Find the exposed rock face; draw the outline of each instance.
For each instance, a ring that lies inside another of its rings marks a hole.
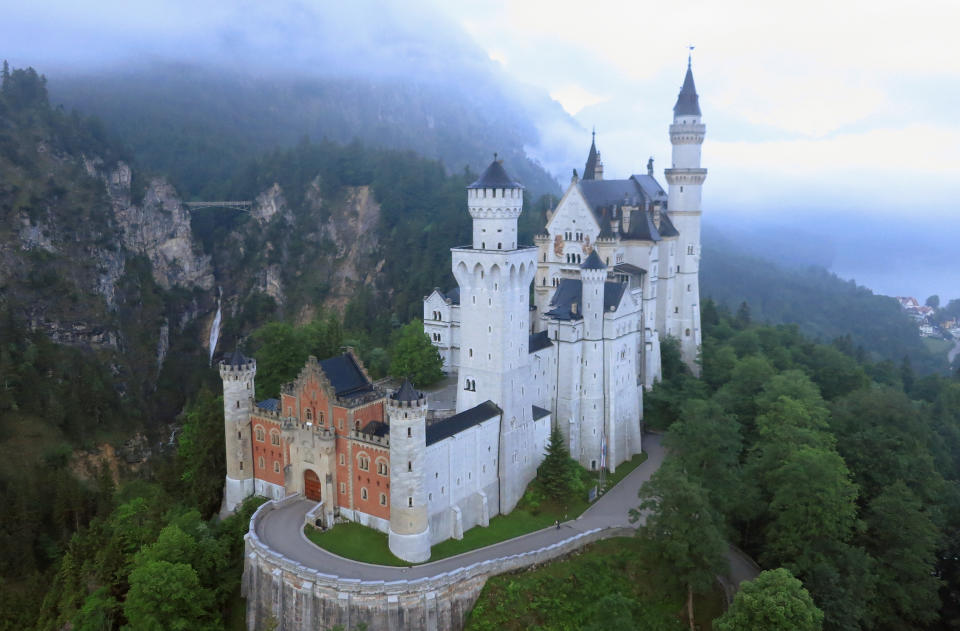
[[[322,226],[322,235],[335,246],[333,261],[335,271],[331,276],[331,290],[328,304],[341,310],[353,295],[358,285],[370,283],[375,275],[376,267],[370,259],[377,248],[377,227],[380,217],[380,208],[369,186],[346,187],[346,193],[342,206],[337,209]]]
[[[162,178],[155,178],[150,182],[141,205],[133,205],[130,194],[131,174],[129,166],[121,162],[108,174],[107,185],[116,219],[121,229],[123,245],[131,252],[145,255],[152,264],[153,276],[158,285],[166,289],[173,287],[212,289],[214,281],[210,258],[195,251],[189,215],[172,186]]]
[[[281,187],[275,182],[271,188],[258,195],[251,211],[251,215],[258,224],[262,226],[266,224],[275,216],[281,213],[289,220],[289,215]]]

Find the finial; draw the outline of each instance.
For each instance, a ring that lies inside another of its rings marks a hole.
[[[692,45],[688,45],[689,52],[688,55],[688,68],[689,70],[692,66],[692,52],[696,46]]]
[[[494,161],[497,161],[498,157],[498,153],[496,152],[495,151],[493,155],[494,157]]]

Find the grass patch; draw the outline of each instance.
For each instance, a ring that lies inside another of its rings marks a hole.
[[[432,546],[430,561],[436,561],[488,546],[552,526],[556,522],[578,518],[590,505],[585,491],[577,494],[566,502],[558,502],[548,497],[542,488],[538,479],[534,479],[515,509],[509,515],[498,515],[492,518],[487,527],[477,526],[467,530],[461,540],[449,539]],[[412,565],[397,558],[389,551],[387,535],[374,529],[351,522],[338,524],[328,531],[322,531],[311,526],[304,527],[307,537],[318,546],[345,558],[368,563],[395,566],[407,566]],[[606,489],[610,488],[622,480],[647,459],[647,453],[640,453],[620,465],[614,474],[606,476]],[[579,467],[582,485],[588,489],[596,485],[598,474]]]
[[[642,541],[632,538],[618,538],[595,543],[564,560],[551,563],[536,569],[490,578],[466,621],[466,631],[549,629],[645,629],[653,631],[683,631],[688,628],[685,616],[685,593],[681,590],[665,588],[660,569],[645,561]],[[711,630],[710,621],[723,612],[723,595],[718,586],[709,593],[695,596],[695,620],[702,630]]]
[[[337,523],[333,528],[323,531],[309,525],[305,526],[304,531],[309,540],[320,547],[339,556],[361,562],[375,564],[393,566],[407,566],[411,564],[398,558],[391,553],[388,546],[388,538],[386,534],[371,528],[353,522]]]

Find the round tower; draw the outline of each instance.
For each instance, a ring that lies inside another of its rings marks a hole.
[[[246,357],[237,349],[231,357],[220,362],[219,369],[223,384],[224,418],[226,457],[226,480],[224,498],[224,506],[227,512],[232,512],[246,498],[254,494],[254,487],[250,415],[255,395],[255,385],[256,363],[254,359]]]
[[[430,542],[429,515],[425,482],[426,421],[427,403],[423,393],[416,391],[407,379],[387,400],[387,411],[390,430],[390,523],[388,545],[392,553],[399,558],[413,563],[427,561],[430,556]]]
[[[605,306],[605,285],[607,274],[607,267],[594,250],[580,267],[583,328],[581,386],[582,390],[580,436],[581,453],[577,456],[581,464],[591,470],[598,470],[602,465],[601,449],[605,427],[604,390],[605,382],[603,326]]]
[[[672,148],[672,168],[664,170],[668,185],[668,214],[679,235],[677,239],[674,264],[676,272],[672,280],[672,309],[666,316],[669,320],[669,328],[680,340],[682,358],[695,375],[700,375],[697,360],[700,344],[699,280],[701,201],[702,186],[708,171],[701,167],[701,147],[705,137],[705,126],[702,122],[700,109],[692,72],[691,62],[688,57],[688,66],[683,84],[674,108],[673,122],[669,129]]]
[[[468,209],[473,221],[473,250],[513,250],[517,248],[517,221],[522,211],[523,197],[523,187],[508,175],[495,154],[495,159],[478,180],[468,186]]]

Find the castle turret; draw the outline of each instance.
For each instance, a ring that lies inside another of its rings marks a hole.
[[[423,394],[415,390],[407,379],[388,399],[387,411],[390,430],[390,510],[389,549],[399,558],[412,563],[427,561],[430,556],[430,537],[428,503],[425,481],[426,423],[427,401]]]
[[[693,77],[691,63],[688,58],[688,69],[674,109],[673,123],[669,128],[672,147],[672,167],[664,171],[668,186],[668,214],[673,225],[679,233],[675,257],[676,274],[673,279],[672,310],[666,316],[671,319],[669,327],[680,340],[682,358],[695,375],[699,375],[699,366],[696,362],[701,344],[699,289],[701,190],[708,170],[701,168],[701,146],[706,136]]]
[[[226,464],[227,468],[224,497],[224,508],[227,513],[233,512],[242,501],[254,493],[254,488],[250,415],[255,395],[255,385],[256,363],[254,359],[245,357],[238,349],[231,357],[220,362],[219,369],[223,384],[224,419],[225,429]]]
[[[592,141],[585,166],[582,180],[603,180],[603,165],[600,154],[596,147],[595,138],[595,130],[592,134]]]
[[[542,454],[535,451],[532,414],[533,390],[527,383],[529,376],[530,288],[536,269],[536,247],[517,245],[517,221],[522,209],[523,187],[509,177],[499,161],[494,160],[476,182],[468,187],[468,208],[473,221],[473,246],[452,249],[453,273],[460,287],[461,333],[457,411],[462,412],[489,400],[501,408],[500,473],[500,512],[510,512],[519,500],[526,486],[535,476]]]
[[[605,387],[604,346],[603,333],[605,284],[607,276],[607,267],[594,250],[580,267],[583,328],[583,351],[581,385],[582,389],[580,435],[581,452],[575,455],[583,466],[595,470],[601,466],[601,448],[605,431],[604,391]]]

